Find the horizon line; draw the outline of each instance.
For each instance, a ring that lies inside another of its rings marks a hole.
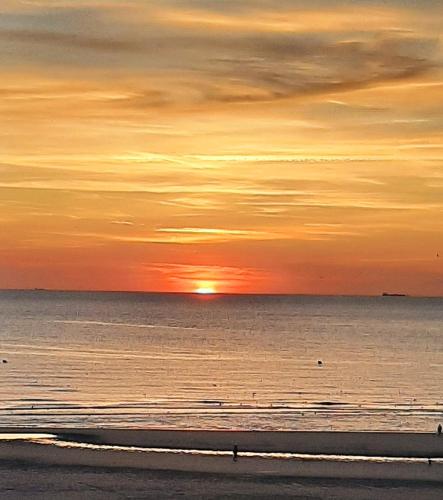
[[[383,297],[383,294],[388,293],[389,295],[383,298],[443,298],[443,295],[415,295],[405,294],[398,295],[394,292],[387,292],[383,291],[378,294],[353,294],[343,293],[332,294],[310,293],[260,292],[216,292],[205,295],[192,291],[171,291],[139,290],[113,290],[91,289],[68,289],[46,288],[32,287],[34,288],[0,288],[0,292],[47,292],[54,293],[58,292],[65,293],[125,293],[155,295],[183,295],[204,296],[208,297],[215,296],[299,296],[322,297]]]

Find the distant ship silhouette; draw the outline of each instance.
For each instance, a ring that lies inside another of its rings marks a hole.
[[[406,294],[398,293],[393,293],[383,292],[382,295],[384,297],[404,297],[408,296]]]

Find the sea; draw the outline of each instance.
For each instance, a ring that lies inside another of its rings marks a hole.
[[[256,295],[213,295],[100,292],[0,291],[0,421],[2,426],[28,426],[208,429],[274,430],[401,431],[433,432],[443,419],[443,298]]]

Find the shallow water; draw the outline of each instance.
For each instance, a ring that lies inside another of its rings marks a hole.
[[[3,425],[35,425],[137,427],[216,428],[310,430],[434,430],[443,417],[443,299],[393,297],[213,296],[112,293],[0,292],[0,355],[7,363],[0,363],[0,417]]]

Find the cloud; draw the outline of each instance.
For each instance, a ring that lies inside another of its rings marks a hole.
[[[255,231],[243,230],[228,229],[212,228],[189,228],[159,228],[155,230],[158,232],[172,233],[187,234],[192,234],[215,235],[231,235],[238,236],[253,235],[260,234]]]
[[[196,106],[208,103],[227,104],[265,102],[298,97],[340,93],[419,77],[436,68],[439,49],[437,36],[401,32],[379,28],[376,23],[365,31],[350,37],[347,31],[319,31],[317,21],[308,23],[310,27],[302,32],[280,30],[254,33],[249,29],[251,14],[226,10],[224,15],[229,26],[244,17],[245,24],[229,34],[212,30],[184,30],[169,19],[164,7],[143,7],[134,5],[126,11],[118,3],[112,7],[36,9],[26,13],[7,14],[0,23],[0,38],[7,43],[2,55],[6,65],[29,63],[36,66],[60,65],[67,70],[89,72],[111,71],[117,74],[132,72],[137,76],[133,92],[114,103],[139,109],[174,105]],[[294,19],[305,16],[329,16],[310,10],[292,14]],[[349,18],[349,8],[330,13]],[[175,16],[186,15],[186,3],[183,9],[174,9]],[[370,11],[367,18],[372,19],[375,13]],[[280,10],[277,19],[285,18]],[[353,14],[351,19],[363,17]]]
[[[224,76],[237,78],[249,83],[251,87],[246,90],[220,86],[207,95],[208,99],[229,103],[240,102],[269,101],[310,95],[333,94],[379,85],[386,82],[410,79],[425,74],[435,67],[432,57],[436,45],[436,41],[409,37],[391,37],[368,41],[352,42],[343,41],[328,43],[290,37],[261,40],[250,44],[256,58],[245,58],[227,68]]]
[[[134,226],[134,222],[122,220],[114,220],[109,223],[113,224],[127,226]]]
[[[278,233],[273,231],[244,230],[234,229],[212,228],[194,228],[184,227],[182,228],[157,228],[155,232],[162,233],[168,233],[176,236],[167,239],[167,241],[182,242],[211,241],[215,241],[250,240],[252,240],[286,239],[288,236],[282,233]]]
[[[60,46],[71,49],[83,49],[99,51],[114,52],[131,52],[143,50],[143,47],[135,41],[88,37],[74,33],[60,33],[48,31],[14,30],[0,30],[0,39],[7,41],[11,41],[26,44],[46,44],[50,46],[56,46],[58,51]]]

